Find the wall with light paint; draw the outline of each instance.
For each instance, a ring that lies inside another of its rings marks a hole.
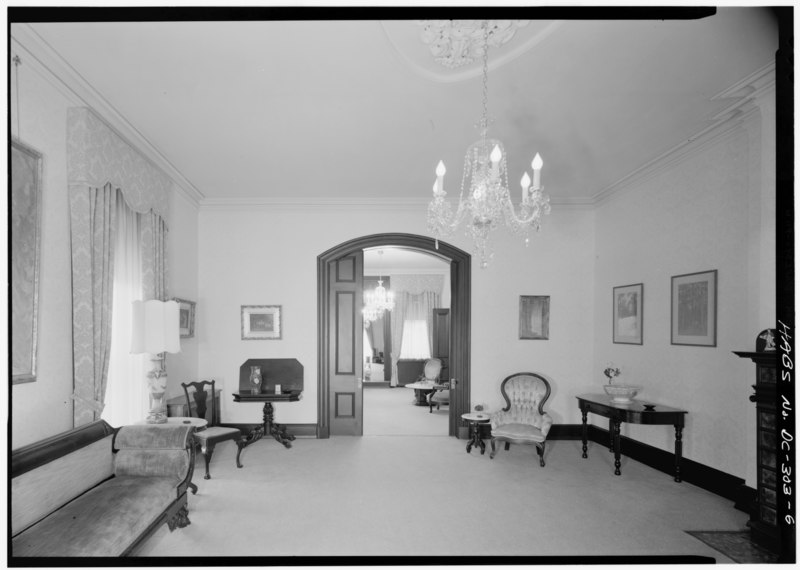
[[[232,423],[260,423],[262,410],[259,404],[234,403],[231,394],[238,390],[239,366],[250,358],[296,358],[305,366],[305,394],[299,403],[277,403],[277,422],[315,424],[317,420],[317,256],[334,246],[360,236],[393,232],[427,235],[424,206],[390,207],[249,206],[209,206],[201,208],[199,230],[199,305],[203,312],[204,324],[198,327],[199,376],[216,379],[222,390],[222,419]],[[528,370],[542,372],[553,379],[554,389],[551,411],[559,422],[576,423],[578,416],[573,394],[588,384],[592,363],[593,213],[586,209],[556,206],[526,249],[521,240],[499,229],[492,238],[497,254],[486,270],[472,263],[472,326],[471,359],[472,399],[498,407],[502,403],[498,383],[509,373]],[[282,340],[241,340],[240,305],[282,305],[284,327]],[[551,295],[550,340],[519,340],[518,336],[519,295]],[[469,241],[461,232],[448,242],[468,252],[472,248]]]

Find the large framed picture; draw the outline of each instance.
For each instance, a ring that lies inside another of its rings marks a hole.
[[[716,347],[717,270],[711,270],[697,273],[673,276],[671,287],[671,344]]]
[[[11,142],[10,165],[11,174],[10,187],[10,210],[8,219],[10,226],[11,344],[11,378],[12,384],[36,381],[38,333],[38,297],[39,293],[42,180],[43,155],[15,139]]]
[[[241,307],[242,331],[242,340],[266,340],[281,339],[282,333],[282,326],[281,305],[250,305]]]
[[[196,303],[192,301],[176,298],[172,298],[179,304],[179,322],[180,338],[194,338],[195,320],[195,311]]]
[[[643,283],[630,285],[613,287],[613,343],[643,345]]]
[[[519,339],[545,340],[549,339],[550,296],[524,296],[520,296],[519,315]]]

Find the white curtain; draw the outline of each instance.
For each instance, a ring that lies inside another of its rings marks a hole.
[[[142,217],[130,209],[120,195],[117,201],[117,227],[115,239],[115,249],[110,359],[107,385],[105,395],[105,406],[101,417],[114,427],[130,424],[145,418],[149,405],[145,376],[148,366],[147,355],[130,353],[131,333],[132,301],[143,299],[142,250]]]
[[[404,359],[426,359],[431,357],[432,328],[433,320],[432,310],[438,306],[439,295],[431,290],[416,294],[402,293],[405,309],[400,357]]]

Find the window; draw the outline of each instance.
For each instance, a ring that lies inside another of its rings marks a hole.
[[[400,359],[426,359],[430,358],[430,346],[427,328],[427,324],[425,320],[414,320],[408,319],[404,322],[402,337]]]
[[[130,354],[131,342],[131,332],[132,302],[143,298],[141,262],[141,217],[129,208],[120,194],[117,201],[117,231],[114,255],[113,301],[108,379],[106,387],[104,407],[101,418],[114,427],[134,423],[145,418],[149,406],[145,375],[148,355]]]

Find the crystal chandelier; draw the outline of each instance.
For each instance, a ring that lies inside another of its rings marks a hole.
[[[382,275],[379,275],[378,284],[373,291],[365,291],[364,296],[365,304],[362,311],[364,322],[364,326],[367,327],[374,321],[381,317],[385,311],[392,311],[395,305],[394,297],[394,293],[388,290],[383,286]],[[382,257],[383,251],[379,249],[378,254]]]
[[[454,214],[451,204],[445,200],[444,182],[445,166],[441,160],[436,169],[437,178],[433,188],[433,199],[428,206],[427,227],[438,239],[452,235],[461,222],[466,221],[466,234],[474,240],[476,254],[480,257],[482,267],[486,267],[494,255],[488,241],[489,233],[503,223],[512,233],[524,236],[527,245],[531,228],[540,231],[541,216],[550,212],[549,196],[542,191],[541,180],[542,159],[537,152],[532,162],[533,181],[526,171],[521,180],[521,203],[518,211],[512,203],[508,185],[506,155],[503,145],[499,140],[487,138],[489,121],[487,112],[488,104],[488,67],[489,23],[485,20],[482,24],[483,34],[483,101],[482,116],[478,124],[482,138],[468,147],[465,158],[458,206]]]

